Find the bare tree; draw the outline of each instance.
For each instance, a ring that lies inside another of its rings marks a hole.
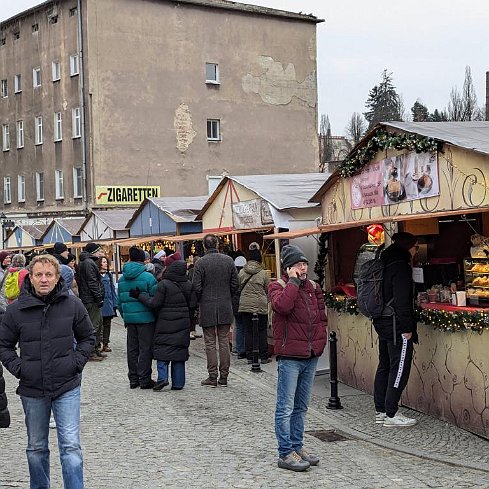
[[[464,82],[461,94],[456,87],[453,87],[450,94],[450,98],[448,106],[448,119],[451,121],[464,121],[479,120],[482,115],[481,110],[477,104],[477,98],[474,87],[470,67],[466,65]]]
[[[333,156],[334,149],[333,147],[331,131],[331,127],[328,116],[322,113],[321,118],[320,126],[319,143],[320,154],[319,171],[324,172],[327,166],[328,162],[330,162]]]
[[[347,126],[345,130],[347,137],[352,141],[354,145],[358,144],[365,132],[367,127],[366,122],[362,115],[358,112],[354,112],[351,117]]]

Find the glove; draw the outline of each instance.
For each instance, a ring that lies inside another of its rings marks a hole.
[[[130,297],[133,298],[138,299],[138,298],[141,293],[141,289],[140,291],[139,287],[134,288],[136,289],[131,289],[129,292]]]

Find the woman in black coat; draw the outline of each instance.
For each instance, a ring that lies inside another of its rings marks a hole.
[[[165,270],[157,288],[155,295],[151,297],[145,293],[136,293],[140,301],[155,312],[156,318],[153,355],[157,361],[158,379],[153,389],[158,391],[169,384],[168,377],[168,367],[171,362],[171,377],[173,390],[179,390],[183,388],[185,383],[185,363],[189,357],[191,318],[194,314],[197,303],[197,299],[191,283],[187,278],[186,271],[186,264],[181,258],[178,252],[171,255],[165,259]],[[134,296],[135,291],[131,290],[131,295]]]

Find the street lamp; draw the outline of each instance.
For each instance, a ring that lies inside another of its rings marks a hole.
[[[11,229],[15,227],[15,224],[13,220],[7,218],[7,217],[4,212],[0,212],[0,222],[2,229],[2,249],[5,248],[6,235],[6,231],[7,229]]]

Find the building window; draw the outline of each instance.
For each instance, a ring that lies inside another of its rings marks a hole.
[[[18,202],[25,202],[25,176],[23,175],[18,175],[18,190],[17,188],[18,194]]]
[[[52,24],[56,24],[58,21],[58,15],[53,15],[49,17],[49,23]]]
[[[0,45],[5,45],[6,43],[6,38],[4,37],[0,39]]]
[[[70,76],[74,76],[79,74],[79,58],[78,54],[72,54],[74,55],[70,55]]]
[[[17,148],[23,148],[24,146],[24,125],[23,120],[19,120],[18,122],[17,120]]]
[[[216,119],[208,119],[207,122],[207,140],[210,141],[220,141],[220,120]]]
[[[56,60],[52,62],[52,82],[59,81],[61,77],[61,66],[59,61],[57,60]]]
[[[214,63],[206,63],[206,83],[211,84],[218,84],[220,83],[219,78],[219,68],[218,64]]]
[[[21,39],[20,38],[20,31],[16,31],[13,33],[14,39],[15,40]]]
[[[3,151],[7,151],[10,150],[10,138],[9,125],[5,123],[2,127],[2,138],[3,144],[2,142]]]
[[[40,67],[37,67],[33,69],[33,87],[36,88],[41,86],[41,71]]]
[[[75,167],[73,170],[73,192],[74,198],[82,198],[83,196],[83,175],[82,168],[80,167]]]
[[[64,189],[63,178],[63,174],[62,170],[56,170],[55,173],[55,189],[56,199],[63,199],[64,197]]]
[[[32,25],[32,33],[37,33],[39,31],[39,27],[37,23],[36,23]]]
[[[43,144],[43,123],[42,116],[36,116],[35,119],[35,144],[38,145]]]
[[[4,177],[4,203],[6,204],[10,204],[11,202],[11,181],[10,177]]]
[[[4,98],[8,97],[8,83],[7,79],[2,79],[1,82],[1,89],[0,93],[2,98]]]
[[[39,201],[43,201],[44,199],[44,176],[43,172],[36,172],[36,200]]]
[[[77,8],[78,7],[74,7],[69,9],[69,17],[71,17],[76,16],[78,11]]]
[[[62,139],[62,116],[61,112],[56,112],[54,115],[54,140],[55,142],[63,140]]]
[[[76,138],[81,137],[81,125],[80,108],[78,107],[72,109],[72,138]]]
[[[22,81],[20,73],[14,76],[14,89],[15,93],[20,93],[22,90]]]

